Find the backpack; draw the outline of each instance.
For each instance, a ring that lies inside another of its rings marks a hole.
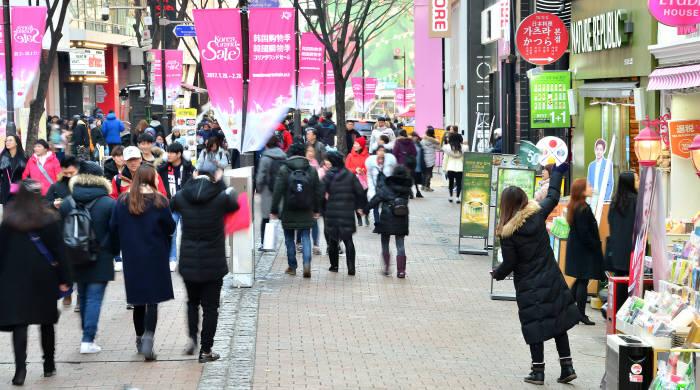
[[[275,132],[275,136],[277,137],[279,141],[279,145],[281,149],[284,149],[286,145],[285,146],[284,133],[285,132],[276,130]]]
[[[408,199],[401,197],[397,197],[388,204],[392,212],[392,215],[399,217],[403,217],[408,215]]]
[[[273,159],[269,166],[265,182],[266,187],[271,191],[274,192],[274,189],[277,176],[281,166],[284,164],[284,160]]]
[[[290,172],[288,179],[288,185],[286,201],[286,206],[292,209],[310,209],[312,206],[313,195],[314,197],[311,181],[311,176],[308,171],[314,167],[310,167],[306,170],[294,170]]]
[[[67,258],[75,265],[82,265],[97,262],[100,249],[100,245],[98,241],[92,225],[91,209],[100,198],[97,198],[86,204],[78,204],[71,196],[67,200],[71,206],[71,210],[63,221],[63,240]]]
[[[408,152],[403,152],[405,159],[405,165],[408,169],[413,170],[415,170],[417,166],[417,161],[415,156],[407,153]]]

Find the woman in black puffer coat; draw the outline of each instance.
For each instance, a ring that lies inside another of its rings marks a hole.
[[[541,203],[529,201],[523,190],[514,186],[506,188],[501,195],[500,211],[501,215],[497,231],[500,241],[503,263],[492,274],[494,279],[501,281],[513,272],[518,312],[525,341],[530,347],[532,358],[532,371],[524,380],[529,383],[541,385],[544,383],[544,341],[554,338],[560,359],[561,374],[557,381],[561,383],[568,383],[577,377],[573,369],[567,331],[578,323],[580,316],[571,294],[554,257],[545,223],[548,216],[559,201],[562,174],[569,168],[563,164],[553,170],[547,196]]]
[[[325,175],[322,181],[322,188],[326,196],[324,217],[325,235],[328,242],[328,253],[330,261],[329,271],[338,273],[339,255],[339,242],[343,241],[345,245],[348,274],[355,275],[355,250],[352,235],[356,232],[355,211],[360,212],[364,207],[366,202],[365,192],[357,177],[345,167],[342,154],[336,152],[328,152],[327,159],[331,162],[332,166]]]
[[[397,278],[405,278],[406,257],[404,243],[404,237],[409,234],[408,200],[411,194],[412,180],[405,166],[399,165],[394,168],[393,175],[387,178],[380,174],[377,181],[377,190],[375,196],[369,201],[369,208],[375,208],[381,203],[381,212],[379,221],[375,223],[375,232],[381,234],[382,256],[384,267],[384,274],[388,277],[391,257],[389,246],[390,237],[394,234],[397,248]],[[396,215],[398,209],[397,205],[405,207],[405,215]]]

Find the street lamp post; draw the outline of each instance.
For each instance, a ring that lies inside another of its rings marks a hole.
[[[13,85],[12,62],[12,52],[11,41],[12,37],[10,19],[10,7],[9,0],[3,0],[3,34],[5,58],[6,82],[6,106],[7,114],[6,135],[16,135],[16,126],[14,121],[15,117],[14,108],[14,92]]]
[[[395,54],[393,58],[395,59],[393,60],[403,60],[403,87],[404,91],[403,95],[404,105],[406,105],[407,90],[406,81],[406,57],[405,48],[404,46],[403,55],[401,55]],[[397,52],[400,49],[396,49]]]

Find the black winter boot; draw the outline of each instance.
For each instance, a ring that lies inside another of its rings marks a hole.
[[[561,375],[557,380],[558,383],[568,383],[572,381],[578,377],[573,368],[572,360],[569,356],[568,358],[560,358],[561,371]]]
[[[538,385],[543,385],[545,377],[544,371],[545,367],[545,363],[532,363],[531,370],[530,374],[524,378],[524,382],[533,384]]]

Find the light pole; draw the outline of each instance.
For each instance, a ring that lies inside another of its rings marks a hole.
[[[12,52],[11,41],[12,37],[10,19],[10,7],[9,0],[3,0],[3,33],[5,57],[6,83],[6,106],[7,114],[6,135],[16,135],[16,126],[14,121],[15,117],[14,110],[14,92],[13,85],[12,62]]]
[[[364,42],[363,32],[361,36],[356,34],[352,40],[360,47],[361,53],[361,69],[362,91],[362,101],[361,114],[361,118],[364,119],[365,115],[365,69]]]
[[[394,60],[403,60],[403,84],[404,94],[403,92],[404,105],[406,105],[407,92],[406,79],[406,59],[405,46],[404,48],[403,55],[399,55],[395,52],[396,53],[393,57]],[[399,52],[399,49],[395,50]]]

